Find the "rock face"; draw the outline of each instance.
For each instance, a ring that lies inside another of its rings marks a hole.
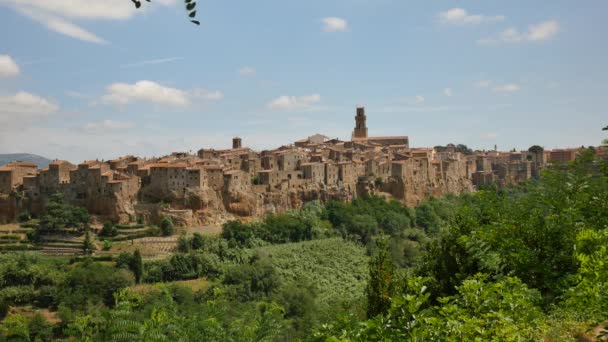
[[[189,188],[181,192],[159,193],[157,189],[144,187],[134,194],[130,192],[117,192],[109,196],[92,196],[85,199],[70,199],[71,203],[85,207],[93,215],[97,215],[100,221],[107,220],[123,223],[139,220],[152,224],[159,224],[163,217],[170,217],[177,226],[217,225],[236,218],[258,218],[268,213],[278,213],[293,209],[301,208],[306,202],[317,200],[324,203],[331,200],[348,201],[361,196],[376,195],[387,196],[401,201],[408,206],[414,206],[430,196],[439,197],[448,193],[459,193],[473,191],[473,187],[463,167],[455,167],[447,169],[438,177],[421,163],[412,160],[403,163],[403,173],[394,172],[397,176],[391,176],[381,182],[370,176],[362,176],[353,184],[328,185],[321,183],[312,183],[301,185],[296,188],[273,189],[268,192],[268,187],[252,185],[241,188],[223,188],[217,191],[209,187],[199,188]],[[19,212],[26,210],[36,215],[41,213],[45,205],[44,198],[18,200],[15,194],[0,196],[0,222],[14,221]],[[140,198],[150,198],[154,192],[154,204]]]

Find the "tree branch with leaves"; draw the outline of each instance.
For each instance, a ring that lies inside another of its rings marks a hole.
[[[192,0],[184,0],[186,10],[188,13],[188,18],[189,16],[191,22],[197,25],[200,25],[200,21],[196,20],[196,2]],[[134,4],[137,9],[141,8],[142,2],[143,1],[139,0],[131,0]],[[151,0],[144,0],[147,2],[151,2]]]

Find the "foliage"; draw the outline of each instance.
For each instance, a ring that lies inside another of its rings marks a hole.
[[[273,266],[268,260],[257,260],[251,263],[236,265],[228,269],[224,276],[222,283],[228,286],[228,291],[233,291],[236,298],[244,301],[259,300],[275,293],[280,285],[280,279]]]
[[[200,25],[199,21],[195,19],[196,15],[196,2],[192,0],[184,0],[185,5],[185,9],[189,12],[188,16],[193,24]],[[136,8],[140,8],[143,1],[139,0],[131,0]],[[151,2],[151,0],[146,0],[147,2]]]
[[[395,268],[389,252],[387,242],[381,239],[377,243],[376,252],[369,262],[369,276],[368,283],[366,287],[367,305],[367,316],[370,318],[386,313],[390,307],[391,299],[394,294],[395,284]]]
[[[276,244],[312,240],[328,234],[328,227],[320,218],[321,213],[314,206],[310,206],[301,211],[292,211],[277,215],[270,214],[266,216],[262,222],[247,224],[240,221],[230,221],[224,224],[221,236],[235,246],[250,248],[262,245],[262,241]]]
[[[19,222],[23,223],[26,222],[30,221],[32,217],[31,218],[31,214],[27,211],[24,211],[20,213],[17,218]]]
[[[111,222],[108,222],[104,223],[99,235],[103,237],[113,237],[117,235],[118,235],[118,231],[116,227]]]
[[[313,284],[318,303],[322,307],[336,306],[345,301],[359,300],[363,298],[365,285],[367,277],[366,266],[368,261],[365,253],[365,249],[353,243],[336,238],[268,246],[256,249],[261,257],[269,260],[285,284],[297,284],[304,279]]]
[[[75,228],[84,229],[85,224],[89,223],[89,216],[86,209],[70,205],[65,203],[63,194],[57,193],[50,196],[49,201],[45,213],[41,216],[40,223],[40,229],[54,231],[65,228]]]
[[[112,248],[113,244],[113,242],[109,240],[104,240],[103,243],[103,249],[104,251],[108,251]]]
[[[60,294],[62,305],[73,309],[84,310],[91,305],[103,304],[111,307],[114,303],[113,293],[134,283],[134,278],[131,272],[121,269],[116,269],[97,262],[86,261],[72,270],[68,273]]]
[[[175,228],[174,230],[174,225],[171,219],[169,218],[163,218],[160,225],[161,231],[163,236],[169,236],[173,235]]]

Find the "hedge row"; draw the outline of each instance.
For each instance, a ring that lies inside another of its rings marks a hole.
[[[0,241],[3,240],[17,241],[21,240],[21,236],[17,235],[1,235],[0,237]]]
[[[127,235],[122,235],[110,238],[109,239],[109,240],[114,241],[125,241],[140,238],[151,236],[153,236],[152,231],[150,230],[140,232],[136,233]]]
[[[28,245],[23,244],[25,245],[0,245],[0,252],[17,251],[26,251],[41,250],[42,248],[38,246]]]
[[[114,226],[119,229],[138,229],[145,228],[145,226],[144,224],[126,225],[118,224]]]

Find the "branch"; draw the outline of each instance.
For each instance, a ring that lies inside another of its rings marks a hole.
[[[200,25],[200,22],[197,20],[195,20],[196,15],[196,11],[195,6],[196,8],[196,2],[192,0],[184,0],[184,2],[186,6],[186,10],[189,12],[188,17],[189,17],[191,22],[197,25]],[[137,9],[138,9],[142,6],[141,0],[131,0],[134,4]],[[146,0],[144,1],[151,2],[151,0],[150,0]]]

